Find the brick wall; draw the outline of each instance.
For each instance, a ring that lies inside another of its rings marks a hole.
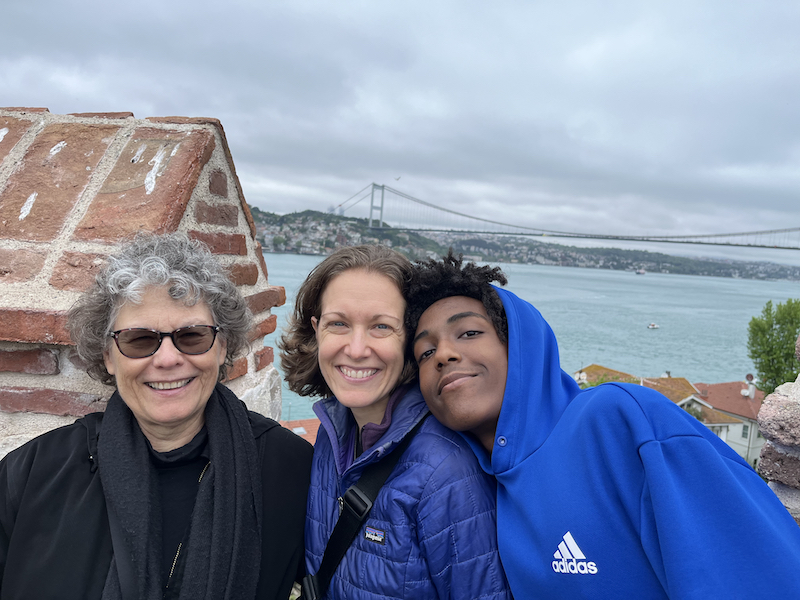
[[[276,329],[276,319],[270,309],[285,302],[284,288],[268,285],[268,272],[221,124],[215,119],[174,117],[137,119],[130,113],[54,115],[46,109],[0,108],[0,454],[42,431],[103,407],[111,390],[88,377],[75,354],[65,327],[66,312],[81,292],[89,286],[107,256],[114,251],[120,240],[143,230],[161,233],[181,231],[206,243],[228,268],[256,317],[249,355],[239,358],[230,372],[228,384],[252,409],[277,419],[280,415],[280,378],[273,366],[273,349],[263,345],[263,337]]]
[[[758,416],[758,421],[762,434],[767,440],[762,449],[758,469],[798,523],[800,526],[800,376],[797,381],[781,385],[765,399]],[[800,360],[800,337],[795,350]]]

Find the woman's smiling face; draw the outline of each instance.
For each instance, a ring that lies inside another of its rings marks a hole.
[[[405,363],[404,347],[405,337],[403,322],[405,311],[405,302],[396,284],[389,277],[357,268],[344,271],[329,281],[322,294],[320,318],[311,318],[317,337],[319,368],[328,386],[338,401],[350,408],[360,427],[367,422],[381,422],[390,395],[399,382]]]
[[[176,349],[171,338],[165,336],[155,354],[144,358],[130,358],[123,356],[112,340],[103,352],[107,371],[114,376],[121,397],[133,413],[143,432],[157,450],[163,451],[166,446],[178,447],[191,440],[204,424],[204,410],[217,381],[220,367],[225,362],[226,352],[224,339],[219,334],[209,352],[197,355],[183,354]],[[139,304],[128,302],[122,306],[112,329],[143,328],[166,332],[192,325],[215,325],[210,309],[203,301],[188,307],[182,301],[171,299],[165,287],[148,288]]]

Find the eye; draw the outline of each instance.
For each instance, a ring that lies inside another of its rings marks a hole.
[[[328,320],[322,322],[322,328],[330,332],[335,333],[343,333],[347,330],[348,326],[347,322],[340,320]]]
[[[422,352],[417,359],[417,362],[420,363],[435,353],[435,348],[431,348]]]
[[[395,330],[393,326],[383,323],[378,323],[372,326],[372,335],[376,337],[386,337],[393,333]]]
[[[476,330],[475,330],[469,330],[461,334],[461,337],[470,338],[479,335],[484,332]]]

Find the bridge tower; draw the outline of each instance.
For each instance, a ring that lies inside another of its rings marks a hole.
[[[384,206],[385,186],[372,183],[369,224],[370,228],[376,227],[381,228],[383,227],[383,214]],[[378,211],[379,215],[377,226],[373,224],[373,215],[375,211]],[[380,205],[376,205],[376,189],[380,189]]]

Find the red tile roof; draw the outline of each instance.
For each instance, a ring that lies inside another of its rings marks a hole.
[[[714,384],[698,383],[694,385],[699,391],[698,397],[705,401],[716,409],[753,420],[755,421],[764,398],[764,393],[756,388],[753,400],[741,394],[748,389],[748,382],[737,381]]]
[[[280,424],[284,427],[291,430],[298,435],[312,444],[315,444],[318,430],[320,426],[320,421],[316,418],[308,419],[289,421],[280,421]]]
[[[644,386],[655,390],[661,393],[677,404],[692,395],[697,394],[697,390],[686,378],[680,377],[660,377],[658,378],[646,378],[642,381]]]

